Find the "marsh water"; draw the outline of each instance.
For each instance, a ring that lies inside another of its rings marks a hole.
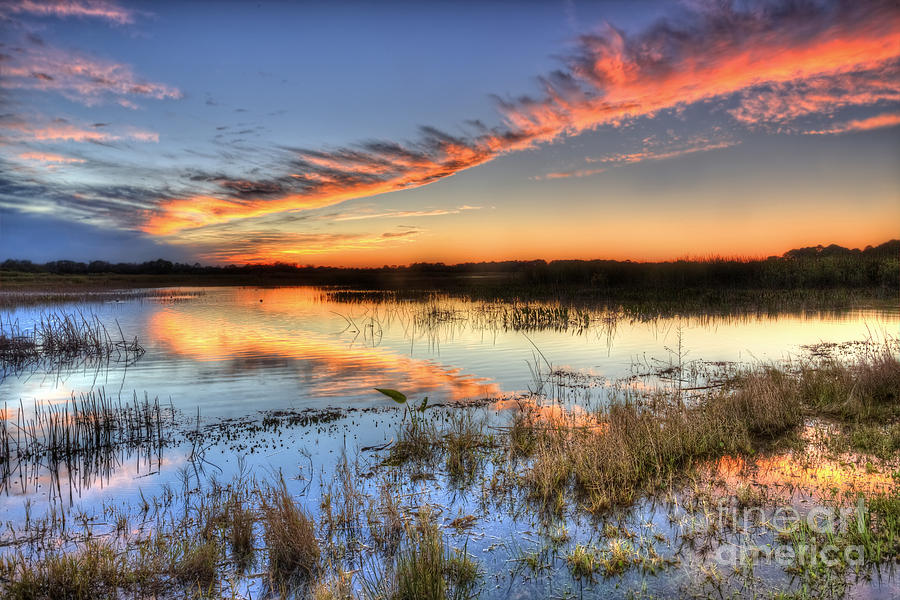
[[[261,476],[282,472],[311,511],[316,512],[323,484],[341,456],[348,455],[364,467],[378,461],[367,449],[393,440],[400,413],[394,403],[373,388],[396,388],[415,400],[427,396],[433,405],[476,405],[496,417],[508,401],[537,392],[569,407],[597,403],[622,386],[672,385],[664,376],[671,365],[694,365],[696,382],[713,376],[717,365],[780,363],[824,347],[898,336],[900,311],[897,307],[858,307],[820,312],[783,312],[771,314],[642,316],[608,308],[573,308],[551,303],[486,302],[438,295],[419,300],[339,301],[320,288],[239,288],[181,288],[145,298],[17,307],[2,318],[25,329],[47,312],[94,314],[114,336],[137,337],[146,352],[135,360],[69,362],[6,372],[0,384],[0,403],[8,420],[19,410],[27,414],[38,405],[57,405],[91,391],[128,402],[145,395],[173,408],[186,428],[204,432],[204,468],[227,480],[242,464]],[[605,594],[613,587],[646,589],[646,575],[632,573],[588,589],[566,577],[563,563],[538,576],[512,573],[511,566],[536,539],[534,516],[516,509],[501,515],[485,508],[479,492],[462,493],[442,487],[440,476],[414,492],[442,507],[444,521],[466,514],[478,515],[481,525],[458,540],[491,572],[484,594],[504,598]],[[197,441],[174,444],[157,457],[125,456],[102,472],[67,472],[58,479],[40,476],[31,481],[13,478],[5,482],[0,507],[4,521],[15,524],[26,517],[26,512],[55,504],[88,507],[110,502],[125,504],[150,495],[177,480]],[[213,434],[233,423],[249,423],[275,411],[312,414],[331,407],[343,412],[329,425],[298,427],[262,434],[243,444]],[[650,499],[632,512],[633,526],[668,531],[673,527],[664,510]],[[670,577],[654,577],[650,588],[663,595],[683,590],[697,573],[686,567]],[[898,591],[894,575],[882,582],[857,584],[851,596],[891,598]],[[594,525],[574,516],[570,525],[573,539],[591,539]],[[775,457],[764,469],[773,477],[787,478],[791,460]],[[869,472],[873,485],[892,486],[889,474]],[[727,479],[733,465],[716,465]],[[822,465],[816,477],[827,478],[829,465]]]
[[[58,402],[100,386],[113,393],[145,392],[207,417],[232,417],[263,409],[388,406],[390,401],[373,392],[374,387],[397,388],[414,397],[429,396],[434,402],[463,401],[506,396],[528,390],[532,378],[530,367],[538,350],[552,366],[614,380],[671,360],[776,362],[801,354],[803,347],[826,342],[835,344],[895,334],[900,330],[900,309],[883,307],[829,312],[641,318],[606,310],[553,313],[555,306],[482,302],[442,298],[411,302],[336,302],[318,288],[184,288],[162,297],[79,305],[32,306],[11,311],[4,317],[26,327],[49,311],[78,312],[97,316],[114,336],[137,337],[147,353],[132,364],[73,364],[61,369],[7,376],[0,386],[0,403]]]

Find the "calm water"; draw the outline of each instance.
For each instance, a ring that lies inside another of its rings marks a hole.
[[[148,393],[191,413],[199,409],[204,417],[235,417],[260,409],[389,405],[372,387],[394,387],[414,397],[427,395],[435,402],[460,401],[513,394],[529,387],[536,346],[553,366],[614,380],[678,358],[680,341],[682,360],[774,362],[802,353],[802,346],[824,341],[837,343],[899,334],[900,310],[865,310],[797,315],[725,317],[680,317],[640,321],[599,313],[587,328],[517,331],[504,326],[496,316],[510,305],[446,300],[436,303],[351,304],[327,301],[320,290],[309,288],[212,288],[184,290],[202,294],[179,301],[139,300],[98,304],[54,306],[52,310],[96,314],[115,336],[119,325],[127,337],[137,336],[147,353],[129,366],[86,364],[52,372],[41,371],[8,377],[0,383],[0,403],[57,402],[101,386],[109,393]],[[30,307],[12,311],[8,317],[26,327],[50,308]]]
[[[229,418],[259,418],[259,412],[287,408],[396,408],[373,387],[399,388],[415,399],[427,395],[434,403],[514,396],[534,386],[534,364],[552,363],[553,368],[585,378],[590,384],[570,397],[570,402],[591,401],[611,382],[655,370],[675,362],[779,362],[805,353],[804,346],[898,336],[900,312],[897,308],[745,317],[693,316],[640,320],[602,311],[592,313],[588,324],[572,317],[570,325],[554,321],[547,328],[516,329],[508,323],[517,310],[509,304],[451,300],[366,304],[329,301],[322,290],[311,288],[185,288],[179,300],[146,299],[98,304],[19,308],[3,317],[27,329],[45,311],[94,313],[114,336],[120,326],[126,337],[137,336],[147,353],[131,364],[85,364],[7,374],[0,384],[0,405],[33,407],[35,403],[61,403],[75,395],[101,389],[112,398],[147,394],[175,407],[188,422],[199,413],[207,426]],[[539,578],[510,572],[523,552],[538,548],[536,516],[527,513],[497,511],[482,504],[480,489],[461,494],[439,476],[437,481],[405,484],[409,497],[441,507],[443,523],[465,513],[479,517],[475,531],[450,541],[476,555],[489,575],[485,598],[513,598],[623,595],[621,589],[642,587],[644,575],[632,572],[608,584],[624,586],[616,593],[600,584],[587,591],[569,578],[564,559],[554,558],[554,567]],[[302,503],[316,515],[323,488],[343,450],[368,466],[378,463],[377,455],[359,449],[387,442],[394,436],[400,412],[355,410],[324,431],[311,427],[255,436],[253,451],[208,439],[207,471],[226,480],[236,472],[240,454],[251,471],[263,478],[281,471]],[[183,441],[155,457],[127,456],[99,474],[85,471],[7,480],[0,503],[5,522],[22,524],[27,499],[32,516],[58,503],[97,514],[104,503],[126,506],[161,492],[165,484],[178,484],[180,468],[188,466],[190,447]],[[848,483],[844,467],[826,461],[798,471],[795,456],[777,455],[761,466],[758,476],[805,486],[811,481],[831,488]],[[634,506],[628,527],[677,540],[682,523],[672,522],[663,506],[649,500]],[[697,557],[648,584],[661,596],[690,589],[704,559]],[[884,585],[855,584],[851,597],[888,598],[899,592],[892,579]],[[594,540],[598,526],[585,517],[573,517],[568,526],[574,543]],[[851,468],[874,487],[891,487],[891,474]],[[741,481],[734,464],[722,462],[718,476]],[[783,582],[784,572],[774,567],[764,577]],[[488,414],[504,403],[486,407]]]

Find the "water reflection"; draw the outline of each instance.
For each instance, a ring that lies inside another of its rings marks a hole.
[[[204,416],[240,416],[261,409],[390,404],[371,389],[376,386],[399,388],[412,397],[429,396],[434,403],[519,394],[530,386],[536,348],[557,371],[588,375],[599,383],[633,376],[635,366],[676,360],[679,351],[687,361],[776,361],[801,352],[801,346],[826,341],[838,343],[898,331],[900,314],[896,309],[782,315],[684,316],[651,319],[631,317],[607,308],[573,310],[555,303],[507,303],[436,297],[420,301],[338,302],[319,288],[231,288],[185,289],[189,301],[167,302],[148,299],[102,304],[72,304],[53,307],[21,307],[5,317],[26,326],[48,310],[90,312],[111,328],[139,338],[148,352],[133,365],[106,365],[102,371],[84,368],[10,376],[0,383],[0,406],[36,399],[51,403],[104,385],[108,391],[147,392],[194,414],[199,406]],[[591,393],[569,393],[573,404],[590,400]]]
[[[149,334],[174,354],[198,361],[227,361],[229,372],[247,374],[261,370],[293,367],[312,397],[339,397],[390,384],[424,394],[440,391],[446,399],[457,401],[499,394],[500,386],[485,379],[465,374],[460,368],[446,367],[429,360],[418,360],[395,353],[386,348],[358,346],[339,335],[328,336],[302,328],[302,320],[293,321],[297,314],[281,310],[278,319],[271,319],[267,313],[247,310],[245,303],[223,307],[218,313],[214,323],[196,315],[168,310],[155,313],[149,321]]]

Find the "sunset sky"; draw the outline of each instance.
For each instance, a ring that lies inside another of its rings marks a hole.
[[[763,256],[822,242],[857,247],[900,237],[900,3],[888,1],[483,2],[461,3],[118,2],[98,0],[0,0],[0,258],[138,261],[160,258],[201,263],[285,262],[330,265],[370,265],[515,259],[605,258],[647,260],[710,255]]]

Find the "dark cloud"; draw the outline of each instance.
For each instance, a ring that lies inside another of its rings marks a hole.
[[[416,229],[404,231],[398,232],[386,232],[381,234],[381,238],[397,238],[409,236],[418,234],[420,231]]]

